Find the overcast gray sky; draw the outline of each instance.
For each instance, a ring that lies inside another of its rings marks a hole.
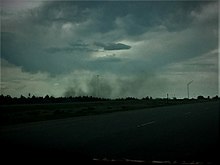
[[[19,97],[21,95],[27,96],[29,94],[39,96],[51,95],[56,97],[61,96],[71,96],[88,95],[113,98],[130,96],[139,98],[148,96],[157,97],[166,97],[167,92],[170,97],[187,98],[186,84],[190,81],[194,80],[190,87],[190,96],[195,98],[199,95],[214,96],[219,94],[218,80],[219,82],[218,65],[219,61],[218,54],[218,33],[219,29],[218,12],[219,5],[217,1],[107,1],[90,1],[82,2],[72,1],[2,0],[1,5],[1,94]]]

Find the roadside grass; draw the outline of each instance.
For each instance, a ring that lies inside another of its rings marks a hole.
[[[23,123],[39,121],[57,119],[68,118],[73,117],[93,115],[97,115],[107,113],[111,113],[115,112],[124,111],[144,109],[156,107],[176,105],[182,104],[202,102],[197,100],[170,100],[162,99],[160,100],[134,100],[112,101],[88,102],[61,103],[47,104],[33,104],[11,105],[1,105],[0,114],[0,125],[7,125]]]

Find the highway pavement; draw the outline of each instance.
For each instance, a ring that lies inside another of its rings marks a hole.
[[[10,157],[22,160],[28,156],[37,160],[44,156],[55,160],[59,157],[73,159],[82,159],[86,160],[93,159],[115,159],[120,160],[124,159],[141,160],[157,160],[206,161],[208,162],[217,161],[218,157],[217,153],[219,150],[219,101],[211,102],[170,106],[128,111],[106,114],[45,121],[5,126],[0,126],[0,142],[2,157]]]

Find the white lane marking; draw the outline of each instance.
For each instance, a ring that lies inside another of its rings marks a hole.
[[[137,125],[138,128],[141,127],[155,123],[155,121],[150,121],[152,122],[149,122]]]

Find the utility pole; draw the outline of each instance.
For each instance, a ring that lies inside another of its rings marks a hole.
[[[189,95],[189,86],[193,81],[193,80],[187,83],[187,92],[188,100],[190,96]]]
[[[96,96],[98,99],[99,95],[99,75],[96,75],[97,80],[96,84],[97,82],[96,87]]]
[[[167,104],[169,100],[169,94],[167,92]]]

